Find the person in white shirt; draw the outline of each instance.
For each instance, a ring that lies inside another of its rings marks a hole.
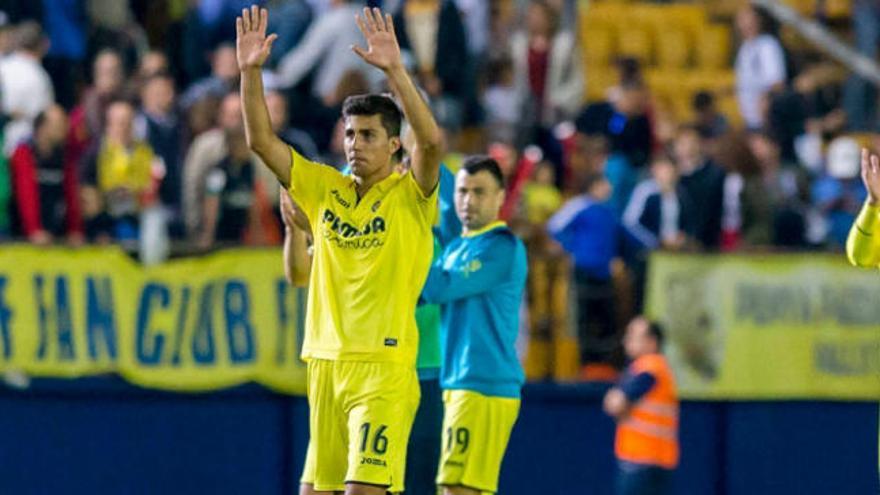
[[[3,112],[11,118],[5,129],[4,154],[10,154],[18,143],[30,137],[34,119],[54,102],[54,92],[50,77],[41,64],[41,60],[47,51],[48,43],[38,23],[28,21],[19,25],[14,32],[15,51],[0,61],[0,92]]]
[[[736,24],[742,40],[735,62],[737,97],[741,114],[747,127],[754,130],[762,128],[765,122],[766,96],[771,90],[780,88],[786,81],[786,66],[784,50],[777,38],[764,32],[762,15],[752,5],[747,5],[737,13]]]
[[[295,86],[314,69],[316,70],[312,88],[312,95],[329,107],[341,102],[334,101],[337,87],[344,75],[354,69],[374,79],[370,81],[373,87],[377,87],[379,81],[374,78],[376,71],[369,71],[367,65],[349,48],[361,41],[362,35],[352,20],[363,8],[362,2],[351,0],[333,0],[331,9],[315,19],[298,45],[281,59],[276,70],[275,82],[282,88],[289,88]]]

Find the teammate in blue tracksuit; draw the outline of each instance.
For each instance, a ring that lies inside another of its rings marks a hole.
[[[457,175],[455,185],[455,210],[462,224],[462,235],[449,243],[431,269],[421,298],[426,303],[438,303],[442,305],[441,344],[442,356],[440,378],[444,402],[443,447],[437,481],[447,495],[490,493],[496,492],[501,461],[518,414],[524,374],[515,351],[515,344],[519,323],[519,310],[526,282],[527,268],[526,250],[523,244],[497,216],[504,199],[503,177],[497,163],[489,157],[479,156],[467,160]]]

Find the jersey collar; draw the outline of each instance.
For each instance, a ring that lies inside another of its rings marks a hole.
[[[466,238],[474,237],[488,232],[500,228],[506,228],[507,226],[506,222],[499,220],[491,223],[480,229],[463,234],[461,237]]]

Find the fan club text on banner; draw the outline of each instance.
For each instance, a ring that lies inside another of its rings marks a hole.
[[[880,271],[855,269],[847,265],[842,255],[765,255],[705,256],[658,254],[651,258],[648,289],[648,313],[665,324],[669,336],[666,351],[673,366],[682,396],[688,398],[723,399],[816,399],[875,400],[880,396]]]
[[[253,381],[282,392],[305,393],[305,365],[299,360],[303,331],[305,291],[289,286],[283,277],[280,253],[278,249],[225,251],[211,256],[173,261],[154,268],[143,268],[115,248],[43,249],[17,245],[0,248],[0,370],[16,369],[35,376],[72,377],[114,372],[139,385],[181,391],[206,391]]]

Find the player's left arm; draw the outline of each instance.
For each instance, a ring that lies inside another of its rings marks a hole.
[[[442,156],[442,138],[440,129],[435,120],[428,105],[422,98],[411,78],[404,67],[392,19],[389,14],[382,14],[381,10],[365,8],[363,17],[357,16],[357,22],[367,42],[367,50],[357,46],[352,47],[353,51],[370,64],[382,70],[388,79],[390,87],[401,103],[405,117],[411,128],[415,139],[415,143],[411,152],[413,176],[425,196],[432,194],[438,184],[440,163]]]
[[[479,252],[461,266],[456,266],[448,268],[444,268],[442,258],[433,265],[430,271],[422,293],[421,299],[427,303],[441,304],[478,295],[489,292],[508,280],[516,268],[518,247],[514,239],[506,238],[502,241],[493,243]]]

